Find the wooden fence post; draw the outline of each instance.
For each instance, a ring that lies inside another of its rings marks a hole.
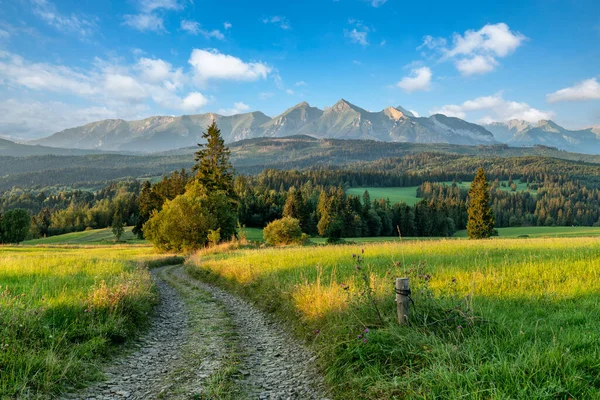
[[[396,296],[397,308],[397,312],[398,320],[399,324],[408,324],[408,321],[410,309],[409,305],[410,297],[409,278],[396,278],[396,284],[395,288]]]

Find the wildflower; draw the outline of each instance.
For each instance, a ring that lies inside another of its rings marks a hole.
[[[364,333],[369,333],[369,329],[367,328],[365,328]]]
[[[358,265],[357,265],[354,267],[358,270],[360,270],[360,266]]]
[[[353,253],[352,255],[353,259],[356,258],[356,254]]]
[[[462,330],[462,326],[460,325],[458,325],[457,328],[458,330]]]
[[[360,251],[362,251],[362,254],[364,254],[364,248]]]
[[[318,335],[320,332],[320,330],[318,329],[315,330],[315,335]]]
[[[368,340],[365,338],[363,339],[363,343],[365,343],[366,344]]]
[[[363,335],[359,335],[358,334],[357,339],[359,339],[363,338]]]

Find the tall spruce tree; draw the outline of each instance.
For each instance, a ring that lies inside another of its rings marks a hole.
[[[488,238],[493,235],[494,231],[495,219],[490,203],[490,196],[489,185],[483,168],[479,168],[470,188],[469,193],[468,219],[467,226],[467,231],[469,239],[475,239]]]
[[[202,135],[207,142],[206,144],[197,144],[200,148],[195,154],[195,164],[192,169],[196,173],[195,180],[209,191],[225,191],[230,198],[235,197],[234,190],[234,177],[230,160],[230,152],[223,139],[215,121],[213,121],[206,131]]]

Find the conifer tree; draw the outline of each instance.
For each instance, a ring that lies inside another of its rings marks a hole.
[[[209,191],[225,191],[229,197],[234,197],[234,177],[230,160],[230,152],[223,139],[214,119],[207,131],[202,133],[202,137],[208,142],[205,144],[197,144],[200,148],[195,154],[195,164],[192,170],[196,173],[195,180]]]
[[[489,185],[483,168],[479,168],[470,188],[469,193],[468,219],[467,226],[467,231],[469,239],[475,239],[488,238],[493,235],[494,231],[495,219],[490,203],[490,198]]]

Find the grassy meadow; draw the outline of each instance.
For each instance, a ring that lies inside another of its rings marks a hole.
[[[411,186],[409,187],[361,187],[350,188],[345,192],[349,195],[352,195],[362,197],[365,190],[368,190],[370,195],[371,200],[378,199],[389,199],[392,203],[403,202],[411,206],[422,200],[417,195],[418,186]],[[527,190],[527,183],[519,180],[513,180],[517,187],[516,191],[523,191]],[[472,182],[458,182],[457,185],[463,189],[469,189]],[[508,186],[508,181],[500,181],[507,186],[500,186],[500,190],[508,191],[512,190]],[[440,182],[447,185],[452,185],[451,181],[447,182]]]
[[[483,241],[444,240],[410,241],[370,244],[237,250],[219,254],[200,252],[190,259],[186,268],[190,273],[238,292],[288,322],[297,335],[306,339],[319,356],[324,370],[337,398],[552,399],[600,398],[600,241],[596,238],[556,238],[506,239],[497,238]],[[396,321],[394,295],[394,277],[410,276],[414,303],[410,326],[399,326]]]
[[[87,381],[97,378],[99,361],[115,352],[115,345],[123,343],[138,333],[140,328],[145,326],[150,312],[157,299],[150,275],[143,263],[162,263],[165,256],[156,256],[151,247],[129,247],[125,246],[68,248],[18,247],[0,246],[0,398],[54,397],[67,387],[79,387]]]
[[[138,239],[137,236],[132,233],[132,227],[126,227],[120,242],[118,244],[111,228],[97,229],[70,233],[43,238],[30,240],[23,242],[24,245],[52,245],[56,244],[91,245],[130,244],[147,244],[147,241]]]

